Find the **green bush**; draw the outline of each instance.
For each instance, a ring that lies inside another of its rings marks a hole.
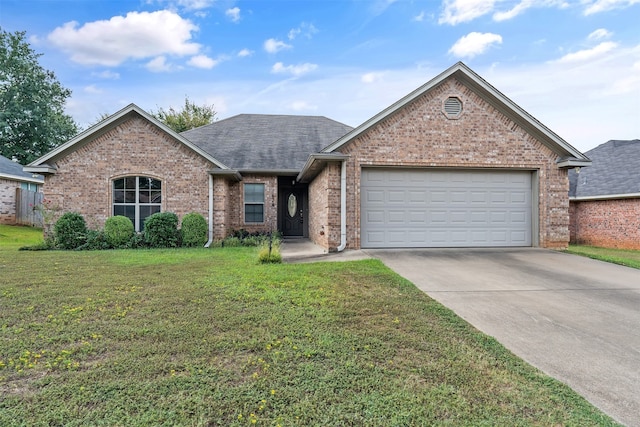
[[[88,230],[86,236],[86,242],[80,246],[75,249],[78,250],[102,250],[111,249],[113,246],[109,242],[106,235],[103,231],[93,230]]]
[[[134,234],[134,228],[133,224],[129,218],[125,216],[113,216],[106,220],[104,228],[104,237],[110,246],[116,248],[124,247],[132,238]]]
[[[194,212],[185,215],[182,220],[181,235],[182,233],[182,245],[188,247],[202,247],[208,241],[208,226],[204,217],[198,213]]]
[[[146,218],[144,225],[144,238],[147,244],[153,248],[163,248],[176,247],[180,246],[180,233],[178,229],[178,218],[175,213],[167,212],[162,212],[160,213],[156,213]]]
[[[54,236],[55,246],[62,249],[76,249],[86,242],[87,229],[85,220],[79,213],[67,212],[60,217],[56,222],[54,226]]]
[[[260,263],[282,263],[282,257],[280,251],[279,244],[272,244],[270,249],[268,242],[261,245],[258,256]]]

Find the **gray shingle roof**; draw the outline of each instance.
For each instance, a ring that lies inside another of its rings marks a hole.
[[[23,170],[23,166],[19,163],[13,161],[3,156],[0,156],[0,174],[9,175],[24,178],[29,180],[33,180],[34,178],[31,173],[25,172]],[[36,179],[43,179],[39,175]]]
[[[181,135],[232,169],[241,170],[272,170],[277,171],[294,170],[298,171],[302,169],[309,155],[318,152],[351,130],[352,127],[321,116],[266,115],[258,114],[241,114],[211,124],[183,132]]]
[[[569,196],[574,197],[592,197],[613,195],[640,194],[640,140],[611,140],[585,153],[592,161],[592,165],[581,169],[578,174],[573,170],[569,171],[570,189]]]

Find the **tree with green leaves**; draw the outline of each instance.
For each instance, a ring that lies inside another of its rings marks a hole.
[[[25,39],[26,32],[9,33],[0,28],[0,154],[9,158],[16,158],[21,164],[27,164],[72,138],[79,130],[78,126],[72,118],[64,113],[65,102],[71,95],[71,91],[63,87],[53,72],[45,69],[37,61],[42,54],[35,53]]]
[[[216,112],[213,105],[205,105],[199,106],[191,102],[188,97],[185,97],[185,103],[182,109],[178,111],[171,106],[168,111],[160,108],[158,112],[151,112],[152,116],[164,123],[178,133],[191,129],[213,123],[216,119]]]

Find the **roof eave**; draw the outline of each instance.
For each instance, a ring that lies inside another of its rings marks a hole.
[[[560,158],[556,163],[559,168],[564,169],[570,169],[575,168],[588,167],[592,165],[592,162],[589,160],[585,160],[573,158]]]
[[[627,194],[618,194],[606,195],[584,196],[570,196],[569,199],[571,201],[595,201],[602,200],[625,199],[631,199],[640,198],[640,193],[629,193]]]
[[[58,169],[54,167],[47,164],[43,164],[34,166],[30,165],[26,166],[23,167],[23,171],[30,173],[33,173],[45,175],[52,175],[56,173]]]
[[[0,173],[0,178],[16,181],[25,182],[35,183],[39,184],[43,184],[44,180],[33,177],[29,177],[14,175],[10,174]]]
[[[309,156],[302,170],[295,179],[299,182],[310,182],[322,169],[328,162],[340,162],[345,161],[351,156],[339,153],[314,153]]]
[[[238,181],[238,182],[242,180],[242,176],[240,172],[236,170],[228,169],[214,169],[209,171],[209,174],[213,176],[218,176],[226,178],[233,180]]]

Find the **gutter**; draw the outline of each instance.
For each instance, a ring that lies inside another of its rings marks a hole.
[[[341,252],[345,249],[347,244],[346,221],[346,159],[341,162],[340,196],[340,214],[341,222],[340,226],[341,230],[341,241],[340,246],[337,247],[337,252]]]
[[[214,230],[213,217],[214,204],[213,201],[214,192],[213,187],[214,182],[213,181],[213,175],[209,174],[209,199],[208,222],[208,233],[209,237],[208,240],[204,246],[205,248],[209,248],[213,241]]]
[[[640,193],[629,193],[625,194],[602,195],[592,196],[570,196],[568,200],[577,202],[582,201],[596,201],[600,200],[631,199],[640,198]]]

